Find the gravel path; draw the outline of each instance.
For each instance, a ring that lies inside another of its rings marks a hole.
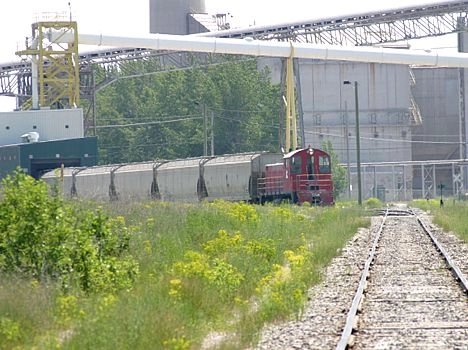
[[[468,349],[468,297],[451,284],[450,279],[435,250],[427,258],[421,258],[426,250],[423,246],[422,230],[416,223],[415,218],[399,217],[390,217],[387,222],[377,254],[377,259],[371,270],[371,277],[362,308],[355,346],[356,349]],[[256,348],[260,350],[283,349],[334,349],[338,342],[365,263],[375,234],[382,221],[382,217],[373,217],[371,229],[361,229],[325,271],[323,283],[310,290],[310,300],[300,320],[269,326],[262,331],[261,340]],[[435,236],[461,268],[464,273],[468,275],[468,247],[451,234],[443,233],[432,225],[428,216],[421,212],[416,211],[428,227],[435,229]],[[419,282],[409,277],[411,275],[418,276]],[[423,287],[421,283],[430,283],[430,287]],[[378,304],[379,310],[371,311]],[[366,339],[359,336],[366,335]],[[428,271],[433,273],[430,277]]]

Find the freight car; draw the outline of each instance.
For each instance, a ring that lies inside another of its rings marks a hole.
[[[258,203],[286,200],[295,203],[308,202],[315,205],[330,205],[334,203],[330,158],[326,152],[312,148],[294,150],[284,155],[264,152],[193,158],[181,160],[159,161],[87,167],[64,168],[59,171],[49,171],[42,176],[43,180],[51,184],[58,180],[64,195],[101,200],[138,200],[150,198],[171,201],[186,201],[190,202],[220,199]]]

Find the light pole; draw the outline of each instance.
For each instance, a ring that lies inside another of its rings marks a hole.
[[[356,150],[357,156],[356,154],[357,164],[357,175],[358,195],[358,205],[362,207],[362,199],[361,176],[361,172],[360,149],[360,137],[359,116],[359,112],[358,89],[358,82],[354,81],[355,104],[355,115],[356,119],[355,123],[356,127]],[[347,85],[351,85],[351,81],[344,81],[343,84]]]
[[[204,135],[204,151],[203,155],[206,156],[208,155],[208,143],[207,124],[207,115],[206,106],[204,103],[202,106],[203,117]]]
[[[207,109],[206,104],[198,101],[193,101],[193,103],[201,108],[203,123],[203,156],[207,157],[208,153],[208,132],[207,127],[208,129],[207,114]],[[214,152],[213,147],[213,141],[211,146],[212,148],[212,153]],[[212,126],[213,124],[213,118],[212,120]],[[212,134],[212,139],[213,139],[213,135]]]

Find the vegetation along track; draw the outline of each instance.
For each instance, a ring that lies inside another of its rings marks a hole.
[[[352,241],[344,248],[343,253],[327,270],[323,284],[311,290],[311,300],[300,320],[273,326],[265,330],[259,344],[259,349],[468,349],[468,302],[467,287],[468,265],[466,259],[468,247],[453,236],[438,229],[423,212],[397,208],[380,211],[378,218],[374,216],[371,230],[361,230]]]

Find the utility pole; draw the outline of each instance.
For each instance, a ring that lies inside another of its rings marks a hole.
[[[351,197],[351,183],[350,162],[349,141],[349,122],[347,105],[347,101],[345,101],[345,130],[346,136],[345,140],[346,144],[347,166],[347,178],[348,184],[347,188],[348,198],[349,200]]]
[[[214,111],[211,111],[211,156],[214,156]]]
[[[358,82],[354,81],[355,108],[355,113],[356,119],[355,123],[356,127],[356,150],[357,170],[357,174],[358,196],[358,205],[362,207],[362,194],[361,175],[361,171],[360,148],[360,137],[359,114],[359,109],[358,86]],[[344,81],[343,84],[347,85],[351,85],[351,81]]]
[[[206,156],[208,155],[208,145],[207,126],[207,117],[206,108],[206,104],[203,104],[202,109],[203,107],[203,116],[204,134],[204,151],[203,155]]]

